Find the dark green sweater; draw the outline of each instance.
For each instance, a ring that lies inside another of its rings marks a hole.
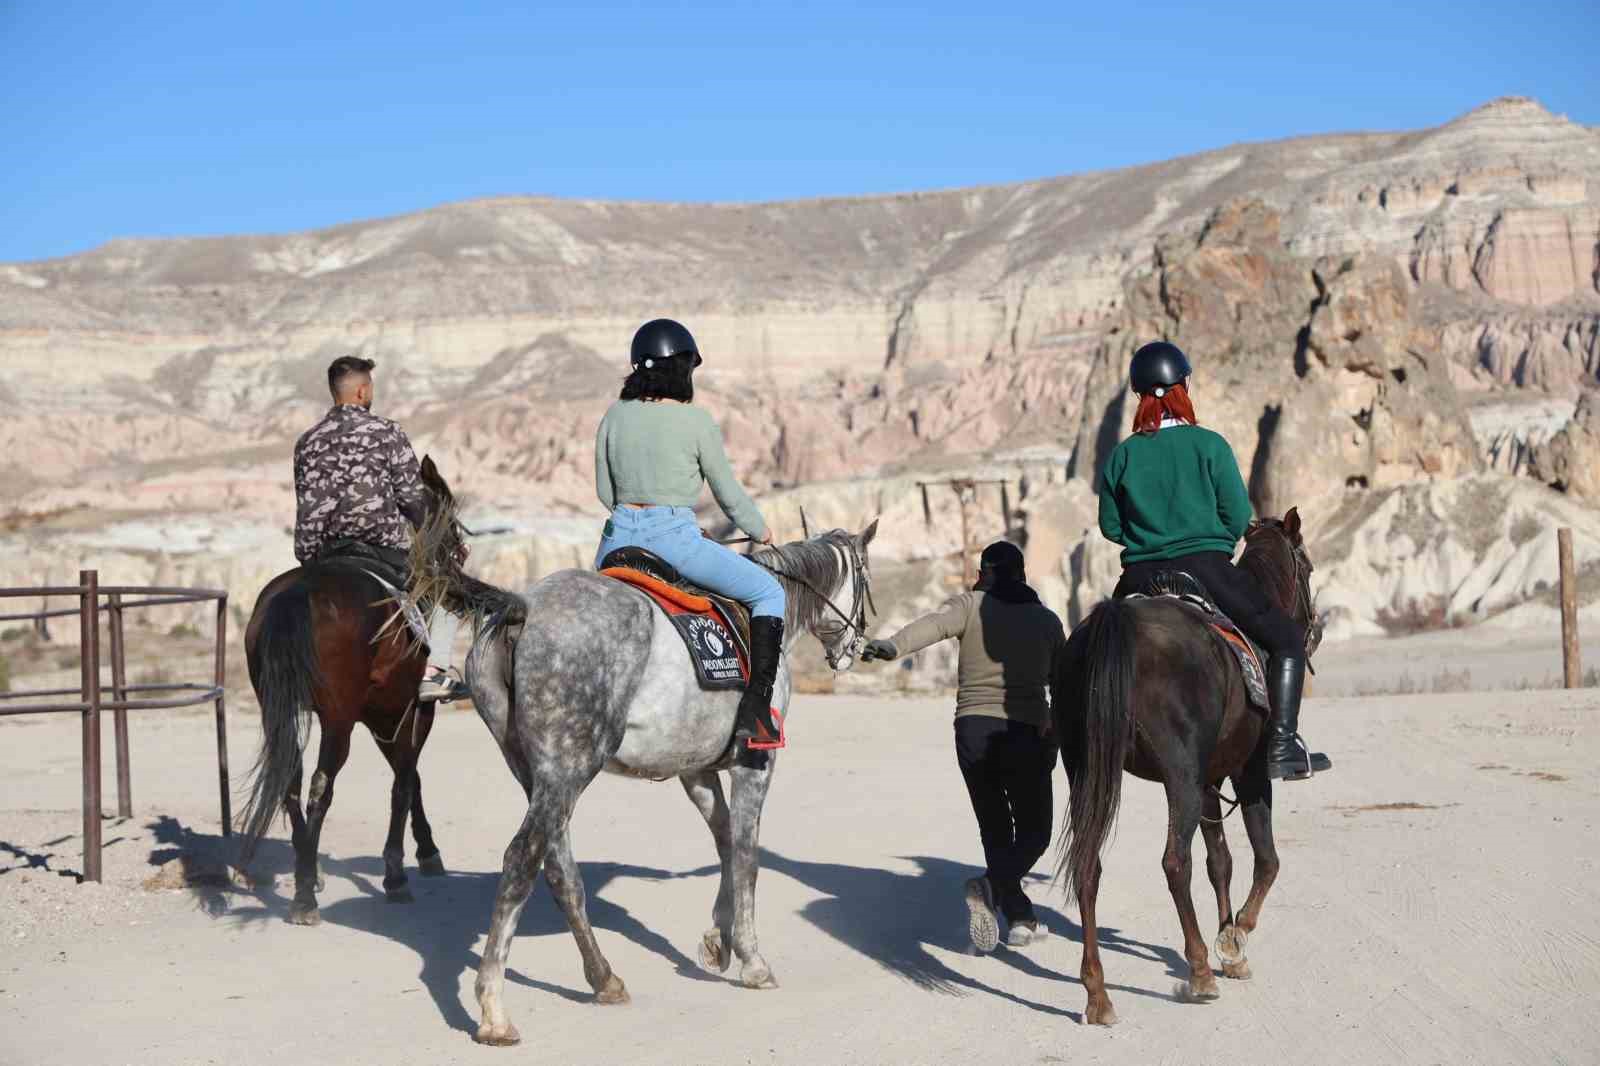
[[[1120,557],[1124,565],[1149,560],[1166,560],[1200,552],[1223,552],[1230,556],[1252,517],[1251,505],[1232,450],[1224,438],[1212,431],[1196,426],[1174,425],[1150,434],[1135,434],[1119,444],[1105,464],[1099,496],[1099,525],[1104,536],[1125,548]]]

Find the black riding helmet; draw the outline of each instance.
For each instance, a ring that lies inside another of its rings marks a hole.
[[[1191,366],[1183,351],[1173,344],[1163,341],[1144,344],[1133,355],[1130,366],[1129,375],[1132,390],[1136,393],[1161,395],[1166,389],[1183,382],[1193,373]]]
[[[632,341],[630,361],[633,368],[653,369],[654,362],[679,355],[694,355],[693,366],[698,367],[703,362],[693,337],[685,327],[676,321],[662,318],[647,322],[637,330]]]

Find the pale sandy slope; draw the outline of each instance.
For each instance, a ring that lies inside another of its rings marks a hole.
[[[1220,1002],[1192,1006],[1176,999],[1178,927],[1158,864],[1165,818],[1158,788],[1132,781],[1102,894],[1108,976],[1123,1024],[1111,1031],[1081,1027],[1075,913],[1042,885],[1033,890],[1059,936],[1027,954],[967,955],[959,887],[981,854],[950,746],[947,702],[803,697],[766,818],[759,930],[782,989],[752,993],[699,973],[692,956],[715,890],[710,839],[676,785],[601,779],[578,809],[575,838],[601,943],[634,996],[627,1008],[591,1006],[573,943],[543,888],[528,909],[513,953],[507,1003],[527,1042],[510,1052],[477,1048],[466,1033],[477,1017],[471,987],[504,843],[520,818],[519,793],[474,715],[446,716],[424,756],[427,797],[451,878],[414,882],[416,905],[385,905],[378,886],[389,779],[369,740],[357,744],[326,833],[324,926],[308,930],[283,924],[284,893],[145,892],[151,858],[214,847],[217,814],[207,718],[145,718],[135,729],[137,819],[107,824],[109,885],[78,887],[49,871],[77,868],[77,735],[70,719],[0,726],[0,1060],[9,1063],[217,1063],[658,1062],[1575,1063],[1600,1061],[1600,839],[1600,693],[1503,692],[1312,701],[1306,729],[1338,762],[1336,774],[1279,791],[1276,815],[1284,869],[1250,953],[1256,980],[1224,983]],[[1237,899],[1248,885],[1249,851],[1234,821]],[[247,716],[233,718],[236,766],[255,740]],[[1404,641],[1379,651],[1434,672]],[[1195,894],[1203,918],[1215,912],[1198,862]],[[287,869],[286,847],[272,844],[266,863]]]

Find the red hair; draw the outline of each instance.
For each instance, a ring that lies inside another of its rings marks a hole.
[[[1197,424],[1197,418],[1185,384],[1181,382],[1165,389],[1163,395],[1159,397],[1151,393],[1141,394],[1132,429],[1136,433],[1155,433],[1164,419],[1175,419],[1191,425]]]

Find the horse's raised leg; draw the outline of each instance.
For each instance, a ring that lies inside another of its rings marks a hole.
[[[703,968],[719,973],[727,971],[732,957],[729,947],[732,943],[733,897],[731,821],[719,774],[714,771],[703,771],[679,777],[685,791],[705,820],[712,834],[721,865],[721,872],[718,891],[712,914],[713,924],[703,935],[699,951],[699,960]]]
[[[1210,1000],[1219,995],[1216,979],[1210,967],[1207,948],[1201,935],[1191,893],[1192,871],[1191,849],[1194,833],[1199,824],[1203,793],[1199,782],[1168,782],[1169,830],[1162,863],[1184,935],[1184,954],[1191,970],[1186,993],[1195,1000]]]
[[[761,989],[777,988],[777,982],[769,966],[759,952],[756,932],[755,890],[759,864],[759,831],[760,817],[776,763],[775,752],[763,752],[759,758],[748,758],[737,762],[730,773],[732,781],[731,829],[733,890],[732,947],[741,964],[740,983],[748,988]]]
[[[1243,953],[1244,938],[1234,924],[1231,897],[1232,857],[1225,835],[1220,799],[1215,790],[1208,789],[1203,797],[1201,831],[1207,849],[1207,872],[1216,896],[1219,919],[1219,932],[1215,945],[1224,976],[1239,979],[1249,979],[1250,972]]]
[[[520,914],[534,886],[552,831],[552,812],[542,804],[532,804],[506,850],[490,927],[475,985],[476,994],[482,1014],[480,1025],[473,1037],[477,1042],[499,1046],[510,1046],[520,1042],[520,1035],[511,1023],[503,1005],[504,971]]]
[[[623,982],[614,972],[599,947],[587,916],[585,890],[571,849],[570,824],[549,841],[544,861],[545,875],[554,896],[566,917],[582,957],[586,977],[600,1004],[623,1004],[629,1002],[629,995]]]
[[[1279,872],[1279,858],[1274,844],[1271,821],[1272,792],[1264,761],[1258,757],[1239,774],[1232,779],[1241,808],[1245,829],[1254,854],[1254,870],[1251,890],[1234,923],[1235,938],[1245,976],[1250,972],[1243,958],[1246,936],[1256,928],[1263,903]]]
[[[1104,971],[1099,954],[1096,907],[1102,867],[1098,857],[1094,864],[1092,876],[1084,883],[1075,886],[1080,908],[1080,917],[1083,935],[1083,948],[1080,972],[1080,978],[1086,990],[1087,1002],[1084,1017],[1085,1024],[1110,1026],[1116,1024],[1118,1019],[1105,987]]]
[[[295,894],[287,919],[293,925],[317,925],[321,921],[315,893],[321,887],[318,863],[318,852],[321,829],[333,799],[335,778],[347,759],[350,745],[352,722],[330,723],[324,718],[324,726],[319,748],[317,768],[312,777],[307,803],[306,829],[296,849]]]

